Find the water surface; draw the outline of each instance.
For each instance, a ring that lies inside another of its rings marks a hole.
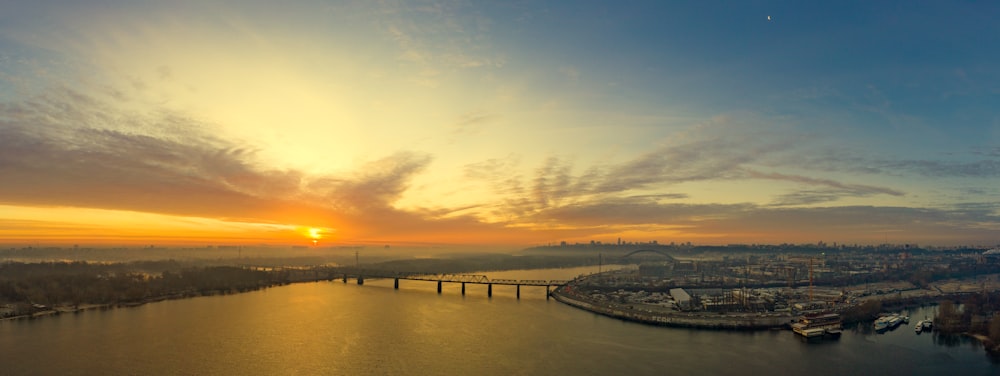
[[[933,316],[932,307],[913,311],[911,324],[883,334],[874,334],[866,324],[846,330],[841,340],[806,343],[789,331],[730,332],[654,327],[620,321],[579,310],[545,298],[544,287],[522,287],[521,300],[515,298],[513,286],[494,286],[494,298],[487,298],[485,285],[468,285],[465,297],[459,284],[446,284],[439,296],[434,282],[402,281],[399,291],[393,289],[393,280],[366,280],[364,285],[336,282],[303,283],[236,295],[193,298],[147,304],[139,307],[87,312],[40,319],[0,322],[0,365],[4,374],[316,374],[343,375],[425,374],[530,375],[567,374],[700,374],[743,375],[754,374],[839,375],[850,374],[929,375],[949,373],[968,375],[994,375],[1000,373],[975,340],[914,333],[912,325],[925,315]],[[589,271],[590,267],[541,271],[484,272],[492,278],[565,279]]]

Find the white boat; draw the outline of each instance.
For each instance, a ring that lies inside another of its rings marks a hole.
[[[880,317],[874,321],[874,329],[877,331],[883,331],[889,328],[889,318],[887,317]]]
[[[921,333],[923,329],[924,321],[922,320],[915,325],[914,329],[917,334]]]
[[[897,327],[902,323],[903,319],[899,316],[895,314],[893,314],[889,319],[889,327],[891,328],[895,328]]]
[[[923,330],[929,330],[933,329],[933,321],[931,320],[925,320],[922,322]]]

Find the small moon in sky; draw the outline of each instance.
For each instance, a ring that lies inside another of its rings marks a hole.
[[[767,18],[768,21],[771,21],[772,20],[771,16],[768,15]]]

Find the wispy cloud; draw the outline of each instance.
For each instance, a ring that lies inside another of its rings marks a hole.
[[[296,224],[319,223],[333,227],[348,226],[359,239],[391,238],[401,234],[410,234],[415,238],[439,236],[450,231],[487,226],[470,217],[454,214],[442,220],[441,214],[417,210],[408,212],[396,209],[394,205],[409,187],[412,178],[426,169],[433,159],[429,154],[403,151],[358,166],[355,170],[333,175],[310,175],[294,170],[262,169],[253,148],[235,141],[221,139],[208,133],[213,128],[202,122],[166,111],[140,114],[117,109],[102,98],[67,90],[0,106],[0,175],[4,176],[4,184],[0,184],[0,203],[11,205],[80,207],[125,210],[253,222]]]
[[[821,187],[817,189],[803,190],[779,196],[773,205],[781,206],[790,205],[803,205],[834,201],[844,197],[866,197],[883,194],[894,196],[904,196],[904,192],[890,188],[859,184],[848,184],[828,179],[813,178],[804,176],[784,174],[773,172],[764,173],[750,169],[744,169],[747,178],[787,181],[804,185]]]
[[[503,159],[494,159],[467,165],[465,174],[468,178],[487,182],[496,199],[483,214],[510,224],[525,223],[544,223],[553,224],[561,219],[575,216],[588,217],[606,224],[617,223],[638,224],[664,223],[677,215],[664,215],[659,206],[667,201],[688,199],[687,193],[663,191],[681,183],[720,179],[747,178],[743,166],[781,147],[767,143],[741,142],[731,137],[692,137],[687,141],[664,146],[620,163],[586,166],[581,172],[572,160],[556,156],[546,158],[526,176],[519,157],[513,155]],[[685,211],[689,208],[718,210],[715,206],[686,206],[673,202],[673,212]],[[656,212],[655,218],[642,214]]]
[[[817,190],[800,190],[795,192],[779,195],[771,205],[778,206],[785,206],[808,205],[836,201],[846,197],[860,197],[867,196],[870,194],[862,194],[860,195],[855,192],[832,189],[819,189]]]
[[[511,225],[561,229],[572,234],[630,231],[635,232],[676,230],[691,236],[708,237],[733,235],[737,238],[773,241],[792,231],[802,231],[803,238],[844,230],[844,239],[867,239],[875,242],[873,227],[908,233],[922,239],[919,231],[931,231],[929,223],[982,238],[988,229],[1000,226],[996,216],[982,207],[905,208],[872,206],[830,207],[816,206],[848,198],[864,198],[880,196],[903,197],[907,190],[889,186],[852,183],[828,176],[830,172],[862,168],[866,174],[884,174],[888,159],[878,162],[856,155],[833,162],[820,158],[810,159],[812,155],[828,155],[797,143],[800,139],[795,135],[752,137],[716,127],[706,127],[689,132],[652,150],[620,162],[590,166],[581,171],[571,160],[555,156],[546,157],[529,175],[519,175],[521,159],[514,157],[471,164],[466,167],[466,177],[489,181],[498,199],[491,213]],[[776,192],[771,202],[750,202],[731,204],[692,202],[689,195],[683,192],[654,194],[686,183],[709,182],[733,187],[748,180],[763,180],[786,183],[787,193]],[[926,164],[916,164],[905,160],[892,163],[921,167],[921,172],[929,172]],[[808,176],[784,171],[811,171]],[[810,169],[811,162],[821,162],[819,167]],[[740,229],[739,224],[753,224]]]
[[[830,150],[816,152],[809,155],[788,156],[779,163],[788,166],[796,166],[821,171],[845,172],[863,174],[898,176],[945,177],[984,178],[993,178],[1000,177],[1000,161],[997,157],[996,151],[985,150],[954,150],[951,157],[947,160],[939,159],[919,159],[905,158],[891,159],[859,153],[848,153]]]
[[[426,168],[431,161],[431,157],[426,154],[410,152],[399,152],[393,155],[363,165],[353,174],[346,177],[323,177],[309,181],[307,185],[308,191],[317,192],[328,201],[327,205],[331,205],[339,210],[359,214],[369,210],[382,210],[389,209],[393,203],[397,201],[408,188],[408,183],[411,178]]]
[[[820,186],[858,195],[885,194],[896,196],[901,196],[905,194],[900,191],[888,188],[857,184],[847,184],[829,179],[812,178],[804,176],[784,174],[772,172],[767,173],[746,169],[747,175],[750,178],[788,181],[807,185]]]
[[[178,214],[219,216],[250,216],[269,205],[259,197],[294,190],[298,173],[283,171],[258,171],[244,159],[253,152],[204,134],[204,125],[182,117],[162,114],[144,117],[136,114],[114,113],[102,100],[71,91],[62,94],[36,98],[17,104],[6,104],[0,111],[0,168],[9,183],[0,187],[5,203],[19,204],[84,206],[136,210]]]
[[[727,120],[715,120],[710,126],[702,127],[654,149],[622,162],[588,166],[580,173],[572,160],[556,156],[547,157],[529,176],[521,176],[520,161],[515,156],[500,160],[496,159],[466,165],[466,177],[488,181],[497,197],[503,198],[493,215],[516,218],[549,209],[578,205],[590,205],[593,201],[650,199],[659,199],[683,197],[683,193],[656,195],[649,194],[683,183],[716,180],[750,179],[748,166],[768,156],[786,151],[791,148],[788,138],[777,137],[761,138],[748,138],[740,133],[723,129]],[[875,187],[838,185],[842,190],[879,190]],[[792,180],[791,176],[774,175],[770,179]],[[834,181],[824,181],[828,185],[837,185]],[[821,180],[813,180],[811,184],[820,184]]]

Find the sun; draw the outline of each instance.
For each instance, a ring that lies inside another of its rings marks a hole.
[[[318,245],[319,240],[321,240],[324,236],[332,231],[331,229],[319,227],[300,227],[298,232],[306,237],[311,241],[312,245]]]

